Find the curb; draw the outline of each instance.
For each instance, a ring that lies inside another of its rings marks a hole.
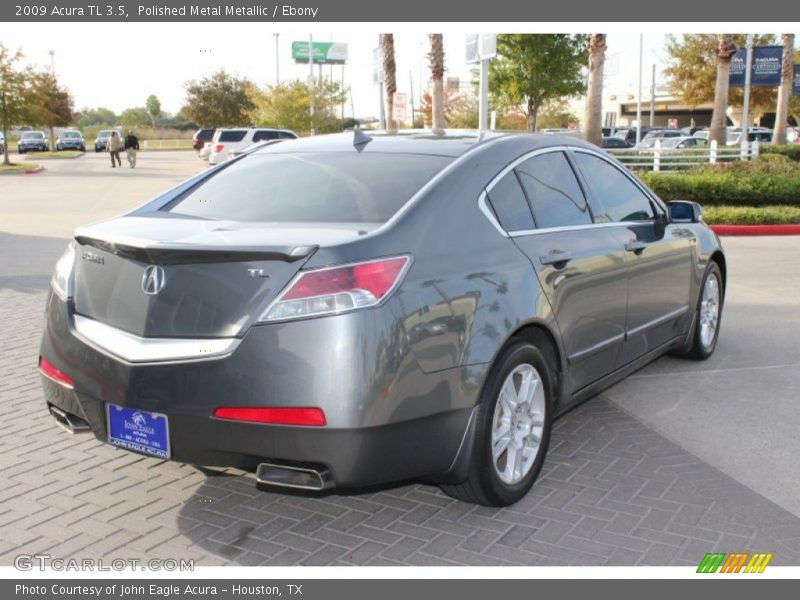
[[[794,224],[790,225],[712,225],[709,227],[719,235],[724,236],[773,236],[800,235],[800,224]]]

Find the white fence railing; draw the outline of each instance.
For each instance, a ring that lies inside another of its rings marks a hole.
[[[654,148],[648,149],[608,149],[607,151],[630,169],[646,169],[656,171],[682,169],[716,163],[754,160],[759,154],[759,142],[755,141],[741,146],[718,146],[716,141],[712,141],[706,148],[690,148],[684,149],[662,148],[658,140]]]
[[[192,139],[165,139],[161,140],[143,140],[142,147],[143,150],[165,149],[188,149],[192,147]]]

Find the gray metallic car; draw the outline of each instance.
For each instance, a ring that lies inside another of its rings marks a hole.
[[[551,136],[451,133],[440,137],[419,133],[369,137],[360,131],[272,144],[206,171],[122,217],[80,228],[54,270],[39,361],[48,409],[69,431],[88,430],[102,441],[143,454],[201,465],[229,466],[254,471],[259,484],[312,490],[378,484],[414,478],[435,482],[454,497],[487,505],[508,505],[524,497],[543,465],[554,418],[667,352],[704,360],[716,347],[727,266],[718,238],[702,221],[698,204],[680,201],[664,203],[604,151],[575,139]]]

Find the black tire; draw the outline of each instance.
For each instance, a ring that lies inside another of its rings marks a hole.
[[[511,342],[498,358],[492,368],[482,391],[477,419],[473,449],[467,478],[463,483],[452,485],[442,485],[441,489],[449,496],[467,502],[496,507],[508,506],[517,502],[528,493],[542,468],[546,456],[552,425],[552,409],[554,397],[554,377],[542,351],[534,345],[520,340]],[[501,388],[512,371],[519,366],[525,364],[532,365],[540,376],[545,394],[543,424],[538,452],[529,471],[518,483],[510,484],[502,481],[496,470],[492,456],[492,426]]]
[[[694,321],[688,348],[677,355],[681,357],[692,360],[705,360],[712,355],[716,347],[719,335],[724,297],[723,279],[720,267],[715,261],[710,261],[703,279],[698,296]],[[718,300],[718,310],[715,330],[712,338],[707,344],[703,344],[701,329],[701,312],[703,301],[703,295],[707,282],[711,277],[715,277],[719,291]]]

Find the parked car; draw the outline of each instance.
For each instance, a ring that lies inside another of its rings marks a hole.
[[[674,149],[678,150],[683,149],[699,149],[707,147],[707,140],[696,136],[683,136],[681,137],[671,137],[661,140],[660,148],[665,149]]]
[[[268,145],[279,143],[285,140],[282,139],[273,139],[269,140],[263,140],[255,143],[247,147],[240,150],[233,150],[230,154],[230,158],[235,158],[247,154],[249,154],[255,151]]]
[[[44,132],[40,131],[27,131],[22,133],[18,143],[18,154],[24,154],[33,151],[38,151],[45,152],[49,150],[49,144]]]
[[[620,128],[616,130],[615,136],[624,139],[629,142],[633,145],[635,145],[637,141],[637,127],[631,127],[629,128]],[[652,130],[648,127],[644,127],[644,125],[641,129],[640,141]]]
[[[613,157],[587,142],[563,136],[486,133],[368,135],[359,132],[282,141],[203,172],[126,215],[78,229],[55,268],[48,297],[39,364],[46,401],[57,422],[71,431],[89,430],[101,441],[138,453],[189,463],[255,470],[259,485],[320,491],[425,477],[461,500],[496,506],[513,504],[528,492],[544,463],[554,418],[667,352],[701,360],[711,356],[717,344],[727,271],[720,240],[702,221],[699,205],[686,201],[663,202]]]
[[[601,144],[602,148],[612,148],[621,149],[632,148],[633,144],[625,139],[613,136],[603,136]]]
[[[56,140],[56,150],[59,151],[69,149],[84,151],[85,153],[85,141],[80,131],[74,130],[65,130],[60,133]]]
[[[230,129],[217,129],[213,139],[208,162],[212,165],[218,164],[230,158],[230,153],[236,150],[240,150],[262,140],[281,139],[297,139],[293,131],[267,128],[232,128]]]
[[[638,149],[650,149],[655,147],[656,141],[663,142],[664,140],[672,138],[685,137],[684,133],[679,129],[659,129],[649,131],[645,137],[641,140],[639,144],[635,146]]]
[[[698,132],[702,131],[707,130],[707,126],[689,126],[681,128],[681,130],[685,136],[694,136]]]
[[[213,143],[211,142],[206,142],[201,150],[199,151],[198,156],[203,160],[208,161],[209,156],[210,156]]]
[[[95,140],[94,145],[95,152],[105,151],[108,139],[110,137],[113,130],[109,129],[110,130],[103,130],[99,131]],[[120,138],[124,139],[120,130],[116,130]]]
[[[197,130],[194,135],[192,141],[192,145],[193,149],[197,151],[201,151],[206,143],[211,142],[212,139],[216,130],[215,128],[202,128]]]
[[[771,143],[773,135],[773,130],[766,128],[759,127],[749,128],[748,135],[749,142],[757,141],[760,143]],[[729,128],[727,132],[727,145],[732,146],[737,146],[741,144],[743,136],[743,128]]]

